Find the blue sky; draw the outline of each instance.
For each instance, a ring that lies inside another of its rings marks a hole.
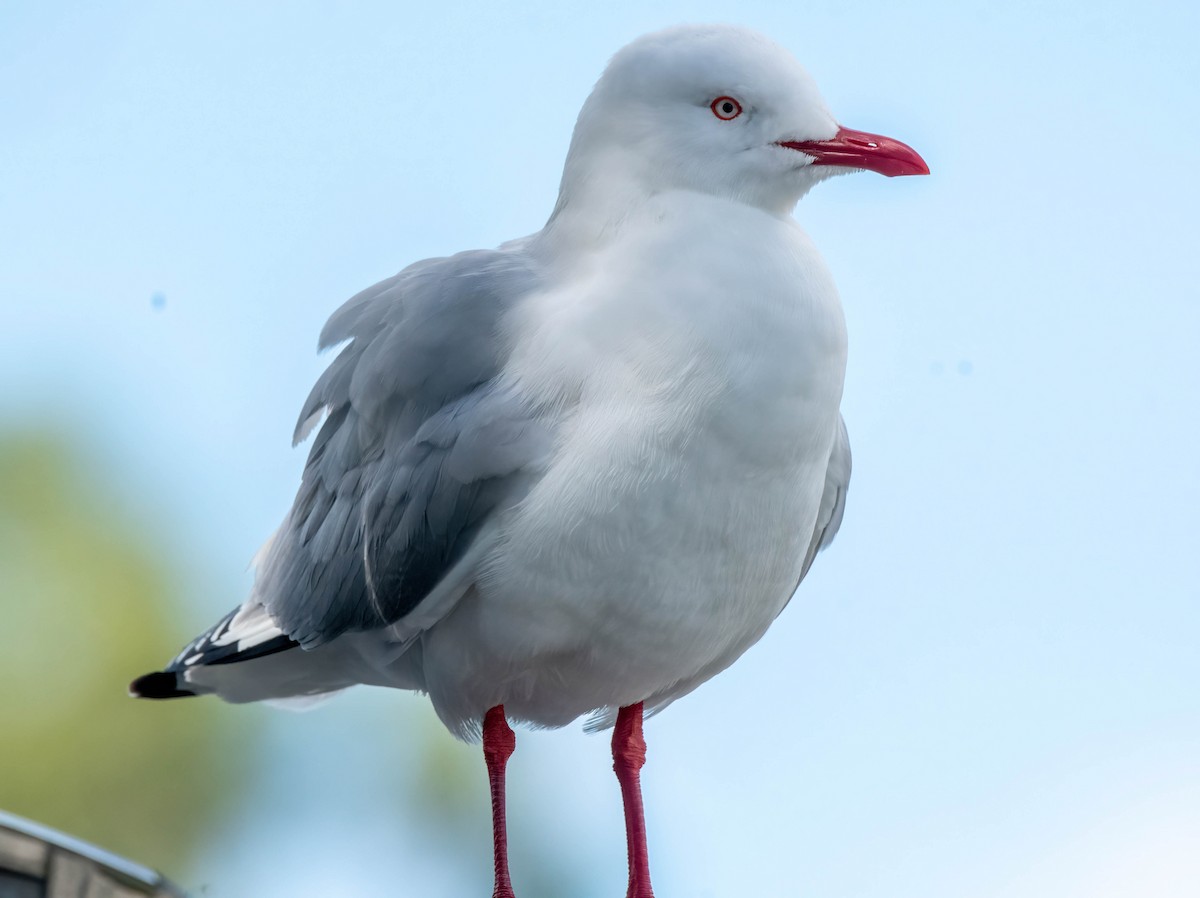
[[[841,178],[818,187],[796,211],[831,265],[846,304],[852,351],[844,406],[856,457],[845,527],[778,624],[739,664],[650,724],[646,787],[654,871],[660,895],[873,896],[1185,896],[1200,892],[1200,721],[1196,537],[1200,529],[1197,200],[1197,6],[1183,3],[828,3],[498,4],[6,4],[0,15],[0,333],[0,424],[69,421],[135,513],[156,523],[164,549],[189,571],[187,627],[201,628],[241,598],[247,560],[277,523],[295,488],[304,453],[288,449],[295,414],[324,361],[314,351],[320,324],[344,297],[421,257],[494,244],[540,228],[552,205],[575,113],[611,52],[643,31],[683,21],[733,21],[765,31],[802,59],[843,124],[904,139],[928,159],[930,179]],[[248,894],[262,854],[296,860],[295,874],[262,873],[260,894],[316,895],[347,864],[361,868],[360,896],[395,894],[396,865],[438,895],[466,892],[445,870],[453,859],[410,837],[420,821],[396,821],[369,771],[406,756],[402,724],[428,713],[417,699],[365,692],[304,716],[272,716],[274,749],[262,775],[264,795],[313,794],[318,812],[291,798],[286,820],[249,809],[205,863],[208,896]],[[623,888],[623,837],[605,740],[570,731],[522,735],[513,782],[555,854],[595,871],[596,896]],[[386,860],[390,834],[410,849]]]

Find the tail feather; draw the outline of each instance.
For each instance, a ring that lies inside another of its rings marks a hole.
[[[167,671],[181,671],[194,666],[238,663],[296,647],[300,645],[281,631],[261,604],[249,603],[232,611],[211,628],[188,644],[167,667]]]
[[[363,660],[354,640],[346,639],[307,652],[277,626],[263,606],[252,600],[233,611],[186,646],[164,670],[148,673],[132,681],[129,692],[134,698],[165,699],[211,694],[233,703],[265,701],[309,706],[317,699],[361,682],[378,681],[378,674]]]
[[[298,643],[282,632],[259,603],[249,603],[232,611],[211,628],[190,642],[164,670],[148,673],[130,683],[129,692],[132,697],[155,699],[189,697],[216,691],[210,687],[192,683],[192,675],[204,667],[233,664],[255,660],[298,647]]]
[[[133,697],[152,699],[169,699],[195,696],[197,693],[180,687],[178,674],[171,671],[159,671],[146,674],[135,679],[129,686],[129,694]]]

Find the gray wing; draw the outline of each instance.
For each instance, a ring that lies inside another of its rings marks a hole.
[[[417,606],[467,552],[495,511],[518,499],[528,487],[549,444],[549,433],[534,413],[497,381],[507,353],[498,331],[501,317],[514,301],[537,286],[537,277],[525,255],[517,249],[478,251],[420,262],[352,298],[333,314],[320,336],[320,348],[349,341],[317,382],[303,408],[294,438],[299,441],[325,416],[309,453],[296,501],[260,562],[254,593],[284,633],[308,649],[348,631],[372,629],[397,622]]]
[[[826,473],[825,483],[813,536],[806,554],[800,577],[801,582],[811,567],[817,554],[831,544],[842,523],[852,464],[851,453],[847,429],[843,418],[839,414],[839,425],[834,440]]]

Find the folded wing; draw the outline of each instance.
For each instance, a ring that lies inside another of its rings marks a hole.
[[[296,434],[298,440],[324,415],[311,449],[296,501],[260,562],[254,594],[285,634],[306,648],[316,647],[348,631],[372,629],[398,622],[427,598],[485,530],[490,517],[527,490],[550,443],[547,428],[498,378],[508,352],[499,330],[502,316],[516,299],[537,287],[537,275],[519,249],[471,252],[419,263],[351,299],[333,315],[321,334],[321,348],[344,342],[344,348],[316,384],[302,410]]]

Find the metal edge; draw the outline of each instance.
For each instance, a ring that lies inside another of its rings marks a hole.
[[[141,865],[47,826],[0,810],[0,827],[36,838],[53,846],[88,859],[131,883],[154,889],[166,888],[177,893],[176,888],[160,874],[151,868]]]

